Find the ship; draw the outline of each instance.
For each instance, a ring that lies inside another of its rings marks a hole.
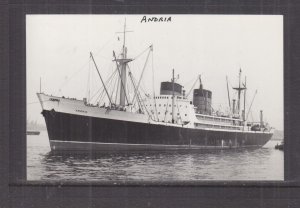
[[[123,42],[122,47],[118,55],[113,51],[113,61],[115,65],[115,76],[118,80],[116,90],[110,90],[100,73],[92,52],[90,52],[90,58],[94,65],[102,85],[102,89],[105,96],[102,102],[91,103],[89,98],[80,99],[63,96],[55,96],[39,91],[37,95],[42,108],[42,114],[45,120],[52,151],[149,151],[192,150],[200,151],[204,149],[233,149],[240,148],[261,147],[269,141],[273,134],[272,129],[263,119],[263,111],[260,112],[260,120],[256,122],[248,122],[248,115],[251,107],[247,110],[245,104],[247,87],[246,82],[241,80],[241,68],[239,72],[239,85],[233,88],[237,93],[237,99],[231,100],[229,96],[228,81],[227,86],[230,113],[224,113],[214,110],[212,106],[212,91],[205,89],[200,76],[195,77],[200,86],[192,90],[193,99],[189,99],[183,87],[175,77],[173,68],[171,80],[161,82],[159,95],[154,93],[152,95],[142,92],[140,84],[144,71],[144,67],[139,79],[133,78],[129,65],[135,60],[127,57],[127,48],[125,44],[126,24],[125,22],[123,32]],[[132,83],[133,95],[129,99],[127,84]],[[145,65],[153,49],[153,45],[149,45]],[[244,96],[244,108],[242,108],[243,94]]]
[[[284,141],[282,141],[279,145],[278,142],[275,146],[275,149],[282,150],[284,150]]]

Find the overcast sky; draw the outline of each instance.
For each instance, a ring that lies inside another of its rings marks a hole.
[[[204,88],[212,91],[212,102],[215,110],[228,108],[228,103],[226,85],[226,76],[228,76],[230,88],[238,84],[238,72],[241,67],[243,76],[247,76],[247,110],[257,89],[257,93],[252,108],[252,115],[255,120],[259,120],[259,110],[263,110],[265,119],[276,129],[283,130],[283,16],[277,15],[163,15],[167,17],[171,16],[171,22],[141,22],[143,15],[26,15],[27,90],[27,118],[42,123],[43,119],[36,94],[39,90],[39,79],[42,78],[42,91],[46,93],[61,96],[74,97],[81,99],[87,96],[88,78],[91,89],[98,89],[101,85],[99,78],[90,62],[89,51],[93,52],[95,60],[104,79],[108,78],[114,68],[112,52],[120,53],[123,37],[115,32],[122,31],[125,18],[127,22],[127,29],[134,31],[127,34],[128,57],[134,58],[153,43],[153,63],[151,55],[143,79],[143,86],[152,94],[152,65],[154,70],[154,83],[156,94],[158,94],[160,82],[170,80],[172,69],[179,75],[178,83],[184,85],[186,91],[189,91],[198,75],[201,74]],[[134,75],[138,80],[147,54],[145,53],[129,65]],[[231,98],[235,95],[231,90]]]

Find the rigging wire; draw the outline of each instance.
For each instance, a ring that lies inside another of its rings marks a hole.
[[[114,72],[113,66],[112,68],[111,66],[112,72],[112,73],[110,77],[105,83],[107,86],[109,79],[113,79],[112,77],[115,73],[116,75],[117,70],[116,68]],[[96,100],[99,100],[100,103],[102,99],[104,99],[102,92],[97,98]],[[117,96],[119,84],[118,82],[116,94],[116,98],[117,100]],[[101,86],[101,87],[97,92],[101,91],[99,90],[104,90],[103,86]],[[114,103],[115,105],[116,103],[116,99]],[[116,79],[119,81],[117,77]],[[112,64],[111,65],[112,67]]]
[[[117,71],[113,72],[110,76],[106,81],[106,82],[103,84],[108,85],[110,80],[111,80],[116,72]],[[92,97],[91,100],[102,90],[104,91],[104,86],[102,85]],[[98,100],[97,98],[96,100]]]
[[[110,86],[112,86],[114,78],[115,77],[117,73],[116,72],[118,71],[114,71],[114,73],[109,77],[111,78],[107,80],[107,84],[109,88],[113,88]],[[113,90],[112,93],[113,95]]]
[[[138,90],[143,76],[145,70],[148,60],[150,53],[152,50],[152,45],[148,48],[149,50],[149,51],[145,62],[143,67],[142,72],[139,79],[138,84],[136,87],[136,90]],[[132,102],[133,102],[136,96],[136,94],[135,94],[132,100]]]
[[[130,87],[128,83],[129,82],[126,82],[126,86],[127,92],[128,100],[130,100],[130,91],[129,87]],[[128,107],[130,105],[128,102]]]
[[[152,67],[152,84],[153,90],[152,88],[153,92],[154,101],[155,111],[156,118],[158,121],[158,117],[157,108],[155,94],[155,89],[154,85],[155,83],[154,68],[154,60],[153,45],[152,48],[152,55],[151,53],[152,65],[151,63]]]
[[[90,75],[91,69],[90,71],[91,67],[90,64],[91,66],[91,60],[89,60],[88,74],[87,87],[87,92],[86,96],[87,98],[87,102],[90,102]],[[88,58],[91,59],[91,58],[92,57]]]
[[[146,90],[144,90],[143,86],[142,88],[143,83],[142,81],[142,85],[140,87],[140,91],[142,91],[142,92],[146,97],[150,97],[149,96],[146,92]],[[133,78],[135,82],[136,85],[137,80],[133,77]],[[138,89],[138,93],[140,93],[139,91]]]
[[[194,76],[193,78],[183,84],[183,86],[188,86],[191,82],[195,80]],[[202,74],[201,73],[201,75],[202,75]]]
[[[138,58],[143,54],[149,49],[149,47],[144,50],[142,52],[132,59],[132,60],[136,60]]]
[[[61,92],[62,88],[67,85],[72,78],[73,78],[80,72],[84,69],[86,69],[87,64],[90,64],[90,56],[87,61],[78,68],[78,70],[77,70],[72,74],[71,75],[67,80],[63,81],[61,85],[59,85],[59,87],[56,92]],[[99,55],[99,54],[108,44],[109,43],[113,40],[114,37],[112,38],[105,43],[100,49],[96,51],[95,56]]]
[[[131,71],[129,65],[127,65],[130,79],[131,79],[132,84],[135,91],[136,91],[136,82],[135,84],[134,79]],[[141,99],[141,97],[139,91],[137,91],[138,95],[137,93],[137,101],[139,109],[142,110]],[[135,102],[131,104],[134,106],[135,108]]]
[[[194,88],[197,82],[199,77],[197,77],[194,83],[187,94],[186,97],[189,97],[190,94]]]
[[[124,83],[122,81],[121,76],[121,72],[119,68],[119,65],[117,61],[117,58],[114,51],[113,50],[113,55],[115,60],[114,60],[116,64],[120,79],[121,79],[121,82],[122,88],[124,92],[125,98],[127,102],[128,105],[129,103],[126,93]]]
[[[97,69],[98,74],[101,81],[103,85],[107,96],[109,100],[110,106],[111,104],[111,97],[110,99],[109,94],[107,90],[104,82],[101,76],[95,61],[93,56],[91,51],[90,54],[96,69]]]
[[[115,91],[115,88],[118,82],[118,79],[116,78],[114,79],[114,84],[112,89],[111,96],[113,98],[113,95]],[[116,71],[115,71],[116,72]],[[116,73],[115,74],[116,74]]]
[[[117,102],[118,94],[120,86],[120,79],[117,78],[118,82],[117,83],[117,88],[115,98],[115,105]]]
[[[248,119],[249,111],[250,111],[256,95],[257,94],[257,90],[256,90],[252,100],[249,108],[248,111],[246,118],[247,121]]]

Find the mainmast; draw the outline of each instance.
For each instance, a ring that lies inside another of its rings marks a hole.
[[[127,56],[127,50],[125,45],[126,27],[126,18],[125,21],[124,25],[123,40],[123,46],[122,55],[123,61],[121,65],[121,79],[123,84],[119,87],[121,87],[120,96],[120,104],[121,106],[125,106],[125,101],[126,85],[126,66],[127,62],[124,62]]]
[[[120,59],[116,59],[116,61],[120,64],[121,72],[120,79],[121,77],[120,88],[120,106],[124,107],[125,106],[126,88],[126,84],[127,72],[126,74],[127,64],[133,59],[128,59],[127,56],[127,48],[125,44],[126,42],[126,32],[133,32],[131,31],[126,31],[126,20],[125,18],[124,28],[123,32],[116,32],[119,33],[123,33],[123,41],[122,54],[122,58]]]
[[[242,72],[240,68],[239,75],[239,86],[235,88],[233,88],[233,89],[238,91],[238,95],[237,106],[237,113],[240,114],[240,110],[241,96],[241,92],[247,88],[241,86],[241,72]]]
[[[244,91],[244,105],[243,116],[243,120],[246,121],[246,92],[247,88],[246,83],[246,78],[245,76],[245,81],[244,86],[245,90]]]
[[[227,89],[228,101],[229,105],[229,109],[231,109],[231,104],[229,90],[228,82],[228,78],[226,75]]]
[[[174,95],[175,97],[174,88],[174,78],[175,80],[174,75],[174,68],[172,71],[172,123],[174,123],[174,108],[175,100]]]

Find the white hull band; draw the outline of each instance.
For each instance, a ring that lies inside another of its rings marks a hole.
[[[66,141],[50,140],[51,150],[56,151],[104,151],[102,152],[111,151],[168,151],[187,150],[216,149],[226,149],[243,148],[247,148],[244,146],[209,146],[187,145],[167,145],[145,144],[136,144],[114,143],[108,143],[86,142]],[[250,147],[262,147],[259,145],[253,145]]]

